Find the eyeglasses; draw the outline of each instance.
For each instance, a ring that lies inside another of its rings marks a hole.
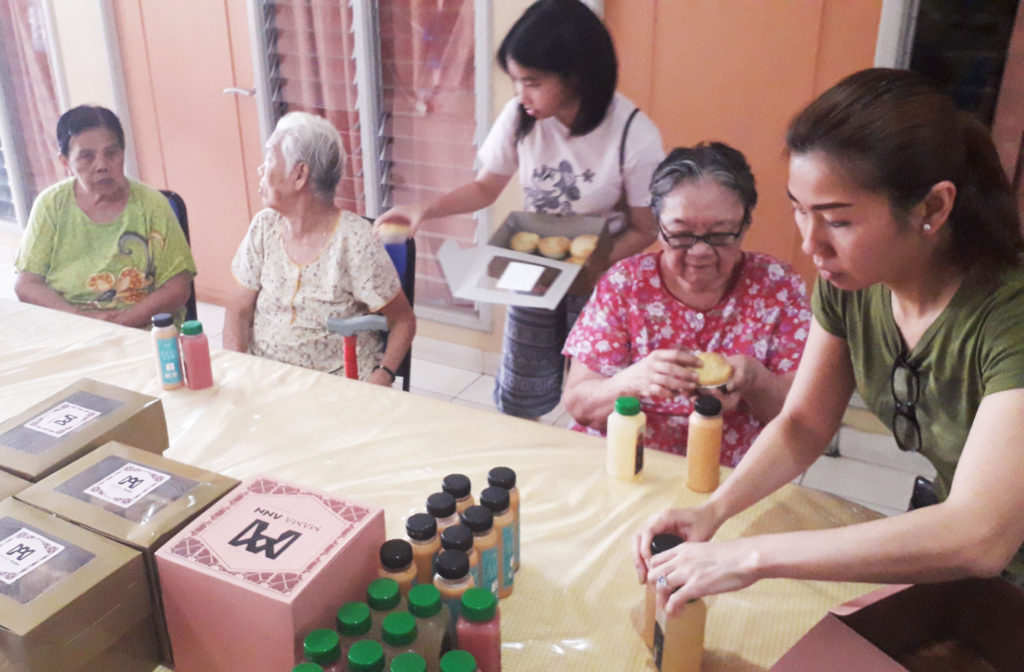
[[[670,235],[658,218],[658,225],[660,233],[670,247],[674,249],[688,249],[701,242],[713,247],[722,247],[734,244],[742,234],[745,222],[741,222],[736,232],[714,232],[702,235],[698,235],[690,233],[683,233]]]
[[[907,360],[905,354],[901,353],[894,361],[891,374],[891,391],[894,403],[894,413],[891,427],[898,446],[902,451],[917,452],[921,447],[921,431],[916,415],[916,405],[920,396],[920,386],[918,372]]]

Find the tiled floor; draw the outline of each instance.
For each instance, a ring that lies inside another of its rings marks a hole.
[[[803,485],[837,494],[889,515],[905,511],[916,475],[934,476],[934,471],[921,455],[900,453],[890,437],[843,426],[839,438],[841,457],[822,457],[797,481]],[[491,398],[497,357],[462,346],[455,346],[438,340],[417,337],[413,345],[412,393],[446,400],[458,404],[496,412]],[[220,348],[225,309],[212,304],[198,303],[198,313],[213,347]],[[14,270],[12,249],[0,243],[0,297],[13,297]],[[561,404],[540,421],[565,428],[571,418]]]

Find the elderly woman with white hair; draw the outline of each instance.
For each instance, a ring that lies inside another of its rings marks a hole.
[[[382,244],[373,236],[371,224],[358,215],[335,207],[335,190],[342,173],[343,154],[339,132],[325,119],[303,112],[292,112],[281,118],[266,144],[264,161],[260,168],[260,194],[266,208],[256,214],[233,260],[232,270],[238,285],[228,301],[223,339],[226,348],[335,374],[344,374],[343,337],[326,331],[326,319],[379,313],[387,319],[389,334],[386,347],[380,332],[366,332],[358,335],[358,368],[363,380],[388,387],[394,380],[394,373],[410,347],[415,331],[415,316],[402,290],[397,273]]]

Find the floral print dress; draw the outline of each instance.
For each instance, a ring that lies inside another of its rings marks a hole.
[[[811,315],[803,280],[784,263],[764,254],[746,252],[742,258],[737,279],[716,306],[706,312],[690,308],[667,290],[658,269],[660,252],[637,255],[619,262],[603,277],[568,338],[563,353],[608,378],[658,349],[680,349],[694,351],[713,351],[726,355],[743,354],[757,359],[776,375],[795,371],[806,341]],[[647,417],[646,447],[685,455],[689,414],[693,405],[685,395],[665,399],[641,398],[642,409]],[[745,402],[725,414],[721,464],[735,467],[762,428]],[[602,433],[574,422],[572,429],[598,435]]]

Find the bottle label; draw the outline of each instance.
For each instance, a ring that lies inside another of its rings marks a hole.
[[[656,669],[660,671],[662,669],[662,665],[664,646],[664,633],[662,628],[660,622],[655,622],[653,645],[653,656]]]
[[[514,528],[511,524],[501,530],[502,538],[502,587],[507,588],[513,586],[515,567],[514,569],[515,547]]]
[[[165,384],[177,384],[182,382],[182,373],[177,338],[163,338],[156,341],[158,359],[161,382]]]
[[[499,560],[496,546],[492,546],[491,548],[484,550],[480,553],[480,564],[482,567],[483,587],[489,590],[497,596],[499,587],[499,573],[498,564]]]
[[[635,466],[634,475],[640,474],[643,468],[644,453],[645,425],[641,425],[638,431],[636,443]]]
[[[515,521],[514,528],[514,565],[517,570],[520,566],[520,520],[517,514]]]
[[[480,587],[484,587],[483,576],[483,572],[482,565],[478,560],[477,564],[471,568],[470,574],[473,579],[475,586]]]
[[[94,418],[102,414],[98,411],[87,408],[66,401],[58,404],[24,424],[25,428],[48,435],[55,438],[59,438],[80,427]]]
[[[162,473],[134,463],[128,462],[109,475],[85,489],[84,493],[123,508],[131,506],[155,489],[170,479],[169,475]]]

